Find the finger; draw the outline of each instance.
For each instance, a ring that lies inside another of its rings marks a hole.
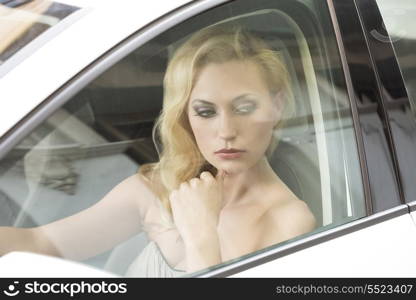
[[[186,182],[182,182],[179,187],[179,190],[183,191],[187,189],[188,187],[188,183]]]
[[[175,224],[175,218],[177,210],[178,190],[173,190],[169,195],[168,199],[169,199],[170,206],[172,214],[172,219]]]
[[[206,181],[213,179],[213,177],[211,173],[207,171],[205,171],[200,174],[200,179]]]
[[[189,181],[189,185],[192,187],[196,187],[198,185],[199,181],[199,179],[197,178],[193,178]]]
[[[169,195],[169,197],[168,198],[172,206],[172,203],[176,201],[178,197],[178,192],[177,190],[173,190]]]
[[[177,190],[173,190],[169,195],[169,200],[170,206],[172,209],[172,211],[174,211],[176,206],[176,203],[178,199],[178,192]]]

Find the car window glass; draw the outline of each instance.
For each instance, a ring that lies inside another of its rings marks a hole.
[[[383,18],[384,25],[389,35],[389,37],[380,32],[376,36],[387,41],[392,41],[393,45],[408,91],[411,102],[413,112],[415,112],[416,86],[416,78],[412,62],[414,61],[415,57],[414,48],[414,44],[416,40],[416,29],[412,25],[414,22],[414,14],[416,10],[414,6],[414,1],[408,0],[389,1],[383,0],[376,0]]]
[[[407,202],[415,201],[416,193],[416,187],[414,184],[414,171],[416,166],[414,158],[414,152],[416,148],[416,70],[414,64],[416,60],[416,54],[414,50],[416,43],[416,28],[413,26],[416,9],[414,1],[402,0],[394,1],[378,0],[376,1],[383,20],[384,28],[378,31],[373,30],[372,35],[382,44],[389,44],[393,47],[394,57],[390,58],[398,62],[399,68],[398,72],[393,72],[389,67],[390,62],[389,57],[385,57],[384,60],[380,59],[379,71],[381,74],[384,86],[383,91],[386,97],[387,108],[389,113],[389,120],[395,143],[397,157],[399,164],[400,177],[402,182],[404,197]],[[404,81],[404,89],[402,86]]]
[[[98,77],[51,116],[16,146],[0,163],[0,226],[31,227],[46,224],[77,213],[93,205],[124,179],[136,173],[141,165],[159,161],[159,155],[163,148],[157,135],[153,131],[155,121],[162,109],[164,75],[168,64],[176,50],[195,32],[212,24],[237,24],[262,38],[280,57],[289,75],[293,105],[292,113],[282,116],[285,125],[272,133],[278,141],[276,148],[270,153],[268,161],[273,171],[296,197],[307,205],[316,220],[316,228],[303,235],[281,240],[267,247],[278,247],[311,234],[326,230],[362,217],[366,215],[363,187],[350,105],[335,37],[327,7],[320,2],[292,1],[237,1],[206,12],[170,29],[133,52]],[[164,222],[143,227],[153,231],[137,234],[97,256],[83,261],[88,264],[126,276],[151,276],[163,269],[159,276],[181,276],[184,265],[180,248],[175,249],[177,240],[167,237],[154,239],[155,232],[162,233]],[[222,264],[210,267],[216,268],[264,251],[264,246],[235,256],[229,255]],[[234,247],[245,232],[235,227],[236,236],[227,235],[223,245]],[[273,201],[273,195],[267,195]]]
[[[0,46],[0,76],[5,73],[5,63],[10,60],[14,56],[20,52],[26,47],[26,52],[21,54],[21,58],[27,57],[31,53],[41,44],[40,37],[53,28],[56,30],[58,24],[64,19],[78,10],[78,7],[73,6],[56,1],[33,0],[29,1],[3,1],[0,5],[0,35],[1,39]],[[37,46],[33,45],[33,40],[39,40]],[[44,37],[44,40],[50,39],[52,35],[50,33],[49,37]],[[31,43],[32,47],[28,47]]]

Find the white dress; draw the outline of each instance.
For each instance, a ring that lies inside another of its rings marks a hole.
[[[158,246],[155,241],[150,241],[148,245],[144,248],[140,254],[133,262],[129,267],[125,275],[127,277],[158,277],[164,278],[181,277],[187,273],[184,271],[175,269],[170,266],[166,261]]]
[[[143,198],[147,200],[142,207],[144,207],[143,213],[141,215],[141,223],[142,229],[148,236],[149,243],[143,249],[133,261],[125,274],[126,277],[160,277],[164,278],[169,277],[179,277],[185,275],[185,271],[172,268],[166,260],[158,245],[155,241],[162,238],[162,239],[171,241],[174,247],[178,238],[178,234],[173,223],[171,215],[166,210],[161,203],[161,201],[149,190],[149,194]]]

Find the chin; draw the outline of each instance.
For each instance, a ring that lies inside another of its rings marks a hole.
[[[248,166],[239,164],[240,165],[234,164],[236,165],[232,165],[232,163],[217,163],[212,165],[219,170],[219,169],[224,170],[227,174],[228,175],[233,175],[247,171],[249,168]]]

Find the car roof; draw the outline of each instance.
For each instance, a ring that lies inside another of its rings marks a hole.
[[[0,97],[3,107],[0,111],[0,138],[4,134],[38,105],[55,91],[92,62],[113,47],[136,31],[169,12],[191,1],[188,0],[156,0],[144,2],[135,0],[112,1],[88,0],[63,0],[59,2],[80,7],[76,20],[10,70],[0,78]]]

